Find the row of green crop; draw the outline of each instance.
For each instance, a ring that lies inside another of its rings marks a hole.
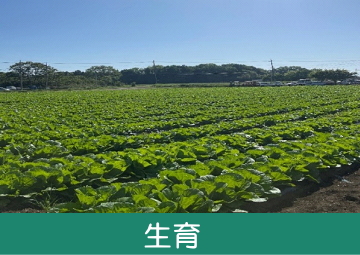
[[[27,201],[42,201],[51,198],[54,202],[51,210],[55,212],[208,212],[215,211],[240,201],[263,201],[270,197],[280,194],[279,186],[291,185],[304,179],[317,180],[319,171],[332,167],[351,164],[359,159],[359,93],[356,87],[335,87],[313,88],[265,88],[261,91],[256,88],[238,88],[173,90],[98,92],[19,94],[3,98],[0,119],[0,184],[1,204],[5,204],[15,198]]]
[[[97,95],[93,93],[89,94],[68,94],[63,95],[43,93],[31,100],[18,101],[12,100],[3,102],[2,109],[6,113],[0,120],[0,126],[6,130],[13,130],[18,125],[22,125],[25,132],[43,132],[64,129],[64,131],[77,130],[94,135],[105,134],[126,134],[146,132],[150,130],[161,130],[215,123],[222,121],[229,121],[268,115],[287,113],[298,110],[331,104],[343,104],[349,102],[354,102],[346,91],[342,91],[336,95],[337,97],[329,100],[324,91],[304,96],[287,94],[284,98],[273,98],[264,94],[260,98],[266,99],[254,100],[250,93],[242,96],[242,91],[235,91],[232,96],[220,94],[210,97],[207,92],[206,98],[199,98],[199,92],[191,89],[188,95],[181,94],[184,98],[179,97],[175,92],[180,92],[176,90],[168,95],[174,101],[165,103],[160,101],[159,103],[152,102],[152,94],[140,98],[138,103],[131,100],[119,93],[108,93]],[[155,99],[161,96],[161,91],[153,95]],[[100,96],[108,99],[108,101],[103,100]],[[67,108],[63,108],[63,104],[67,104]],[[224,94],[228,92],[224,87]],[[198,96],[193,98],[193,93]]]
[[[116,183],[99,187],[87,186],[75,190],[77,199],[70,203],[66,203],[56,206],[51,210],[63,212],[73,211],[86,212],[140,212],[144,210],[148,212],[209,212],[218,210],[222,205],[228,207],[235,202],[238,207],[240,201],[265,201],[269,198],[280,194],[280,190],[275,187],[290,185],[305,178],[318,180],[319,171],[332,167],[343,165],[349,165],[360,159],[359,143],[355,137],[338,135],[315,134],[315,137],[309,138],[302,141],[281,142],[264,146],[260,149],[253,145],[243,153],[228,146],[217,148],[218,154],[204,150],[205,145],[183,144],[182,150],[177,147],[176,160],[171,167],[161,168],[156,177],[128,183]],[[143,169],[136,174],[152,173],[153,165],[151,165],[154,155],[142,154],[132,159]],[[230,142],[245,150],[247,144],[243,136],[221,136],[222,142]],[[206,141],[212,144],[220,143],[220,137],[218,141]],[[187,149],[189,145],[194,146],[192,150]],[[153,147],[145,152],[150,154]]]
[[[203,125],[198,127],[180,128],[175,128],[169,131],[147,133],[138,135],[127,136],[107,135],[89,136],[89,134],[83,135],[81,132],[60,130],[57,137],[50,137],[51,133],[45,132],[33,133],[29,127],[22,126],[12,131],[22,133],[16,136],[9,134],[2,134],[0,141],[0,147],[11,150],[12,153],[22,156],[24,160],[31,161],[39,158],[43,158],[65,156],[69,154],[76,155],[81,155],[89,153],[99,153],[107,151],[120,151],[129,148],[139,148],[145,145],[159,143],[170,143],[176,141],[184,141],[191,139],[220,134],[230,134],[236,132],[243,132],[247,130],[272,126],[282,123],[293,122],[297,120],[312,120],[317,117],[316,125],[312,124],[312,128],[316,131],[330,131],[335,122],[327,118],[319,119],[322,116],[336,113],[338,117],[343,112],[346,116],[350,110],[351,116],[342,118],[340,125],[346,124],[356,123],[360,121],[360,117],[357,111],[351,112],[359,107],[359,103],[349,103],[341,106],[337,105],[332,105],[332,107],[323,107],[319,109],[312,110],[310,115],[305,109],[301,111],[302,116],[297,112],[264,116],[255,118],[230,121],[223,121],[216,124]],[[297,138],[288,131],[283,131],[283,139],[295,139]],[[303,128],[301,137],[306,136],[308,131]],[[301,121],[296,125],[301,125]],[[65,132],[67,136],[63,137]]]
[[[78,211],[93,210],[94,206],[99,205],[105,201],[101,199],[94,204],[88,205],[76,194],[85,186],[87,191],[98,188],[103,191],[102,186],[107,186],[112,183],[125,187],[147,183],[143,181],[127,184],[118,184],[134,177],[138,180],[150,178],[150,183],[157,184],[151,188],[157,191],[160,186],[169,189],[175,184],[187,184],[182,182],[167,182],[173,173],[183,179],[185,175],[192,179],[197,179],[206,176],[214,176],[213,180],[216,187],[216,180],[223,180],[228,173],[236,174],[246,179],[249,171],[259,177],[246,180],[253,184],[242,190],[238,187],[235,191],[247,196],[241,197],[237,195],[225,200],[216,195],[217,200],[212,199],[215,195],[205,193],[203,199],[217,208],[223,203],[229,203],[239,200],[266,199],[269,194],[274,194],[275,186],[280,185],[290,185],[295,181],[299,181],[305,178],[316,179],[320,170],[332,166],[350,164],[358,160],[360,154],[358,141],[355,136],[360,132],[357,124],[349,125],[348,129],[340,130],[336,133],[321,133],[309,130],[311,126],[300,128],[294,123],[287,125],[289,132],[310,132],[313,134],[303,139],[286,141],[280,136],[272,137],[276,131],[285,127],[274,127],[267,130],[253,130],[252,135],[244,134],[223,135],[184,142],[177,142],[161,146],[156,145],[138,149],[130,149],[120,152],[110,152],[96,155],[72,156],[61,158],[40,159],[33,162],[23,162],[13,159],[11,154],[5,156],[6,163],[3,167],[3,173],[0,183],[2,197],[38,197],[50,191],[63,200],[75,201],[75,193],[78,199],[76,207]],[[268,181],[264,185],[253,180],[263,177]],[[113,202],[114,196],[106,197],[106,202]],[[224,183],[221,189],[229,190],[228,183]],[[184,174],[191,171],[192,177]],[[222,193],[214,188],[215,194]],[[264,136],[268,143],[264,144]],[[257,187],[256,192],[251,189]],[[183,211],[182,207],[176,210]],[[195,187],[189,185],[188,189]]]

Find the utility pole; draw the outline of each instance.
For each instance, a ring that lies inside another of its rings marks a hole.
[[[19,63],[20,63],[20,78],[21,90],[23,90],[23,84],[22,69],[22,64],[21,59]]]
[[[155,80],[155,84],[157,84],[156,70],[155,61],[154,59],[153,61],[153,69]]]
[[[48,65],[46,61],[46,84],[45,88],[48,89]]]
[[[273,81],[274,69],[272,59],[270,59],[272,69],[271,72],[271,84]]]

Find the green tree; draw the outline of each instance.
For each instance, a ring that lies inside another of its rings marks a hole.
[[[125,69],[121,71],[121,76],[120,78],[122,82],[126,84],[130,84],[133,82],[137,83],[135,84],[140,84],[144,82],[141,82],[142,78],[141,78],[145,73],[144,69],[136,68],[132,68],[130,69]]]
[[[49,65],[37,62],[25,61],[27,62],[19,62],[14,64],[10,66],[9,70],[19,76],[19,85],[21,86],[22,81],[28,86],[36,86],[45,88],[48,83],[52,81],[51,78],[53,75],[57,70]]]
[[[86,68],[85,74],[87,77],[95,79],[96,84],[99,86],[116,86],[121,85],[120,81],[121,73],[120,71],[111,66],[106,66],[103,65],[99,66],[93,66],[87,69]]]
[[[321,81],[323,81],[327,79],[332,80],[336,85],[337,81],[341,81],[352,77],[357,73],[353,73],[343,69],[329,70],[315,69],[310,73],[310,77],[316,78],[317,79]]]
[[[336,85],[337,81],[341,81],[352,77],[357,73],[352,73],[346,70],[342,69],[337,69],[335,70],[329,70],[328,78],[332,80]]]
[[[309,75],[310,78],[314,78],[320,81],[323,81],[329,78],[328,70],[317,69],[313,69]]]
[[[139,68],[126,69],[121,71],[122,76],[121,81],[127,84],[131,84],[132,82],[136,82],[136,84],[154,84],[155,82],[154,70],[156,72],[156,76],[159,83],[194,83],[217,82],[228,82],[236,80],[243,81],[251,79],[259,79],[267,72],[263,69],[239,64],[228,64],[218,65],[210,63],[211,64],[202,64],[194,66],[178,65],[165,66],[157,65],[155,67],[150,66],[143,69]]]
[[[283,80],[290,81],[295,81],[301,79],[308,78],[309,74],[310,74],[311,70],[297,66],[291,66],[289,67],[284,67],[283,78],[284,76]],[[277,73],[277,70],[276,71]]]

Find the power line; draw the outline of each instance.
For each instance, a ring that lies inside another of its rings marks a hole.
[[[334,69],[341,68],[349,70],[356,70],[356,73],[360,66],[360,59],[344,59],[322,60],[301,59],[283,60],[279,59],[276,63],[285,63],[279,66],[290,66],[294,63],[303,63],[301,64],[309,63],[303,68],[309,68]],[[144,61],[137,60],[135,61],[123,61],[101,62],[39,62],[48,65],[62,65],[65,69],[70,69],[81,68],[79,69],[87,68],[98,65],[108,65],[117,67],[115,66],[123,65],[120,69],[134,68],[134,67],[143,68],[143,67],[136,66],[140,64],[143,66],[143,64],[147,64],[147,68],[154,64],[154,61]],[[267,69],[265,64],[269,60],[246,60],[230,61],[210,59],[205,61],[176,61],[156,60],[157,64],[172,65],[183,65],[192,66],[192,64],[200,65],[201,64],[237,64],[250,65],[247,63],[258,63],[258,65],[254,64],[253,66],[259,68]],[[15,61],[2,61],[0,64],[10,64],[15,63]],[[133,67],[126,67],[124,65],[128,66],[133,64]],[[3,70],[7,69],[4,66],[2,69]],[[30,61],[33,62],[38,62],[36,61]]]
[[[249,62],[257,63],[261,63],[270,62],[267,60],[253,60],[231,61],[213,61],[209,60],[199,61],[165,61],[157,60],[158,63],[222,63],[226,62],[231,63],[251,63]],[[77,64],[81,65],[86,64],[92,64],[96,65],[105,64],[126,64],[147,63],[151,63],[154,61],[117,61],[115,62],[47,62],[49,64]],[[325,63],[344,62],[360,62],[360,58],[359,60],[343,60],[339,59],[337,60],[279,60],[276,62],[285,62],[289,63],[302,62],[306,62],[310,63],[315,62]],[[13,61],[2,61],[4,62],[0,62],[1,63],[7,64],[12,63],[16,63]],[[33,61],[31,62],[35,62],[37,61]]]

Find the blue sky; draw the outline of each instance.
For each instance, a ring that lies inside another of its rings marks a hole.
[[[145,67],[151,65],[153,60],[160,65],[194,65],[202,63],[237,63],[270,69],[269,59],[273,59],[274,67],[289,65],[302,66],[308,68],[342,68],[360,72],[360,0],[354,0],[26,0],[0,0],[0,71],[7,71],[10,65],[20,60],[24,61],[45,62],[60,70],[84,70],[94,65],[110,65],[120,70],[135,67]]]

